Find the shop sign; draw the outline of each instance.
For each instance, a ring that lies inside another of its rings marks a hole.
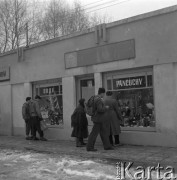
[[[130,77],[117,79],[113,79],[113,88],[116,89],[126,89],[133,88],[146,87],[146,77],[144,76],[137,76],[135,77]]]
[[[51,86],[49,87],[41,87],[40,90],[40,95],[43,96],[48,95],[52,95],[59,94],[59,86]]]
[[[1,68],[0,69],[0,81],[5,81],[10,80],[10,71],[9,67],[3,67]]]

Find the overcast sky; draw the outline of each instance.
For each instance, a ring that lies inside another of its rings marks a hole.
[[[101,14],[105,13],[113,18],[113,20],[117,20],[122,19],[140,14],[146,13],[147,12],[152,11],[166,7],[170,6],[177,5],[177,0],[80,0],[80,1],[85,9],[86,7],[88,13],[90,14],[94,12],[100,13]],[[67,1],[70,3],[71,3],[75,0],[65,0]]]

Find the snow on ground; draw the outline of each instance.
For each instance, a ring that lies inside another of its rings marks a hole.
[[[33,152],[29,152],[10,150],[2,149],[4,150],[0,150],[0,180],[41,180],[39,179],[46,180],[85,180],[112,180],[116,179],[116,166],[106,164],[100,161],[96,162],[91,160],[87,160],[80,158],[76,157],[64,156],[58,156],[50,154],[37,153]]]
[[[44,153],[38,153],[30,151],[15,150],[5,149],[0,149],[0,180],[116,180],[117,172],[116,163],[114,166],[112,163],[106,162],[102,160],[96,160],[84,159],[80,157],[76,157],[65,155],[48,154]],[[136,167],[132,167],[130,172],[133,176],[137,171]],[[156,172],[152,172],[152,180],[156,180],[157,174]],[[165,172],[161,172],[160,176],[163,177],[164,173]],[[126,176],[126,180],[131,179]],[[177,176],[175,173],[175,177]]]

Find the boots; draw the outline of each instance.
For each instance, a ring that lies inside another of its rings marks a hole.
[[[84,143],[83,138],[79,138],[81,145],[86,145],[86,143]]]
[[[87,144],[83,142],[83,138],[76,138],[76,147],[83,147]]]

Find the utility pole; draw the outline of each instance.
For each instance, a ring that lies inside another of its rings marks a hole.
[[[18,32],[18,0],[16,0],[14,1],[15,5],[15,35],[17,40],[16,41],[17,43],[16,44],[18,49],[19,45],[19,41]]]
[[[29,45],[28,36],[28,23],[27,21],[25,29],[26,31],[26,47],[30,46]]]

